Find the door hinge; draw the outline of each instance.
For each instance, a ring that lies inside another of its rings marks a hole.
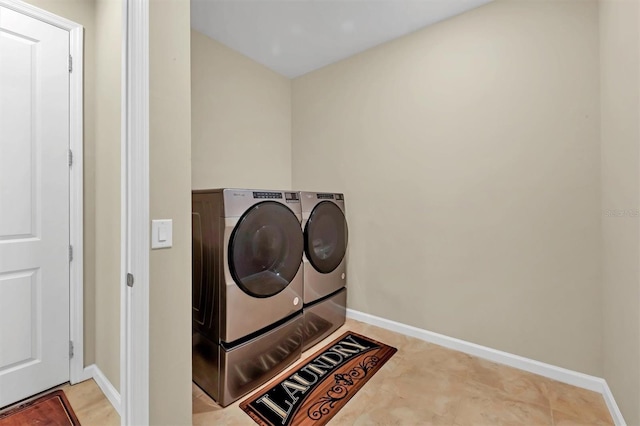
[[[73,358],[74,356],[74,346],[73,341],[69,341],[69,358]]]
[[[70,54],[69,56],[68,63],[68,67],[69,73],[71,73],[73,68],[72,56]]]
[[[73,248],[70,244],[69,249],[69,261],[70,263],[73,259]]]
[[[73,163],[73,154],[71,149],[69,149],[68,155],[68,159],[69,167],[71,167]]]

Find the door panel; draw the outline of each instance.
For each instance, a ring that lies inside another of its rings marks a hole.
[[[33,59],[36,53],[37,44],[31,39],[2,31],[0,35],[0,48],[3,64],[0,68],[0,81],[7,82],[2,84],[2,95],[0,99],[2,134],[11,136],[9,140],[1,141],[0,162],[0,181],[10,183],[12,185],[2,185],[0,195],[0,238],[14,238],[20,236],[33,236],[35,221],[33,215],[37,208],[33,209],[34,194],[35,156],[33,155],[36,150],[35,125],[31,111],[34,95],[38,94],[34,89],[35,64]],[[19,169],[11,165],[21,164]]]
[[[232,235],[229,247],[230,261],[230,269],[235,281],[241,289],[251,296],[263,298],[273,296],[286,288],[298,272],[302,258],[304,241],[299,221],[293,212],[287,207],[280,203],[269,201],[265,201],[254,206],[242,216]]]
[[[326,274],[335,270],[342,261],[345,255],[348,241],[348,230],[345,216],[338,206],[331,202],[327,201],[323,201],[314,208],[307,222],[304,233],[305,243],[305,253],[309,261],[317,271]]]
[[[38,335],[39,323],[38,318],[33,318],[38,311],[36,306],[39,302],[40,286],[37,270],[31,270],[0,275],[0,335],[4,341],[11,341],[10,345],[3,346],[0,356],[0,369],[14,368],[24,363],[37,359],[38,353]]]
[[[69,380],[69,171],[68,163],[69,133],[69,35],[66,31],[0,6],[0,407],[4,406]]]

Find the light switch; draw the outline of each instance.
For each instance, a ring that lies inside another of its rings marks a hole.
[[[166,219],[162,220],[152,220],[152,236],[151,247],[152,249],[167,248],[172,247],[172,219]]]

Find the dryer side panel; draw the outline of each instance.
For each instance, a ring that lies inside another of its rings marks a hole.
[[[192,275],[193,318],[192,322],[194,331],[200,332],[214,342],[218,342],[220,325],[219,310],[220,257],[219,253],[220,241],[220,217],[222,209],[220,193],[193,193],[192,198],[193,268]]]

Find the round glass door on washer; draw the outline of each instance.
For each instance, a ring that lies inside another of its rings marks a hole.
[[[259,298],[266,298],[274,296],[286,289],[298,273],[303,247],[303,241],[298,230],[300,222],[293,212],[286,206],[280,203],[272,201],[263,201],[253,206],[244,213],[233,230],[229,243],[229,266],[234,282],[248,295]]]
[[[295,192],[254,190],[219,189],[192,191],[193,266],[193,380],[224,407],[266,381],[300,357],[302,341],[300,330],[302,326],[303,286],[301,264],[304,249],[299,194]]]
[[[300,192],[305,246],[303,259],[304,271],[304,304],[308,304],[336,292],[346,285],[346,254],[348,239],[348,230],[345,215],[345,206],[343,194],[309,192]]]

